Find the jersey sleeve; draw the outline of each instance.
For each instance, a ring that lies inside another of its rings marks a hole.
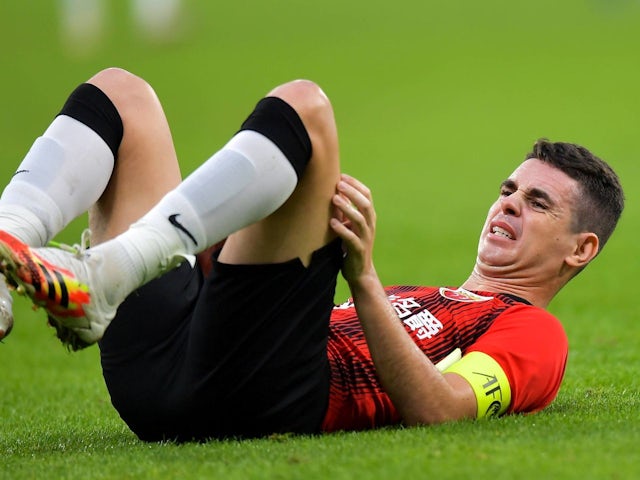
[[[508,379],[511,392],[511,400],[507,413],[526,413],[538,411],[549,405],[557,395],[564,375],[568,353],[568,341],[562,325],[554,316],[544,310],[528,305],[518,305],[507,310],[497,318],[489,329],[466,351],[465,355],[474,351],[481,352],[491,357],[501,366]]]

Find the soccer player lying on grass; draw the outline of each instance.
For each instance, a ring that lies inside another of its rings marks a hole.
[[[567,340],[561,324],[544,309],[556,293],[597,255],[611,234],[623,209],[623,194],[615,172],[584,148],[571,144],[540,141],[502,185],[481,232],[476,263],[469,277],[458,287],[381,286],[372,258],[376,218],[370,191],[354,178],[340,174],[337,134],[331,104],[319,87],[310,81],[295,81],[277,87],[261,100],[231,140],[182,182],[169,127],[154,91],[140,78],[120,69],[107,69],[76,88],[43,136],[37,139],[5,189],[0,202],[0,267],[8,282],[44,308],[61,341],[74,350],[99,342],[103,374],[114,406],[131,429],[143,440],[200,440],[212,438],[261,436],[276,432],[313,433],[343,429],[363,429],[398,423],[413,425],[541,410],[554,399],[561,383],[567,358]],[[92,248],[61,249],[43,246],[85,209],[89,211]],[[340,306],[333,305],[336,277],[341,269],[353,298]]]

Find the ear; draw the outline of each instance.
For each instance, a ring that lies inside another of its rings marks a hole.
[[[576,235],[576,241],[575,248],[572,254],[565,258],[567,264],[572,267],[583,268],[597,255],[599,246],[599,240],[597,235],[592,232],[584,232]]]

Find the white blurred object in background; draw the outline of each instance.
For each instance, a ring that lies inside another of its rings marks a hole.
[[[105,0],[58,0],[62,41],[65,47],[70,54],[77,56],[86,56],[91,54],[99,47],[107,33],[107,28],[109,24],[109,3]],[[136,34],[143,39],[152,43],[170,43],[177,40],[182,32],[183,6],[181,0],[131,0],[129,7],[131,22]]]

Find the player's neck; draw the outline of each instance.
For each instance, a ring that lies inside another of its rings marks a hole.
[[[468,290],[511,294],[527,300],[532,304],[541,308],[546,308],[555,294],[555,292],[551,293],[547,284],[535,284],[526,282],[523,278],[511,278],[491,277],[483,274],[474,268],[470,276],[461,286]]]

